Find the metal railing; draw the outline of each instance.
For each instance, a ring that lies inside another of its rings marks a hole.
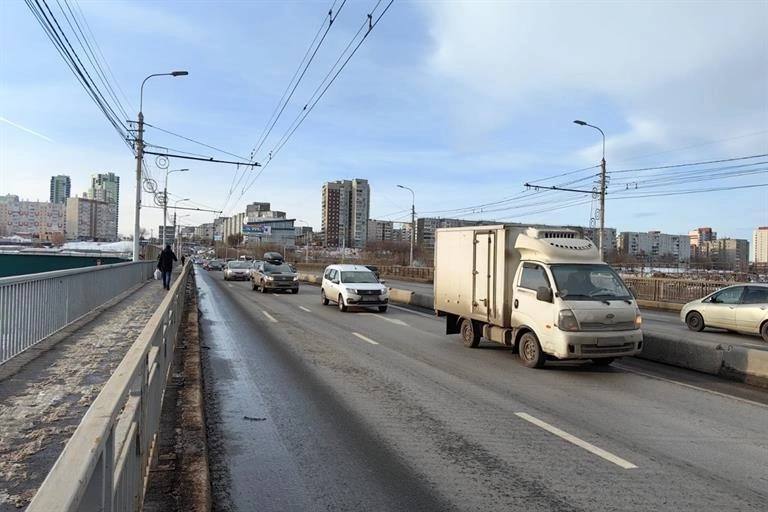
[[[156,263],[152,261],[131,262],[0,278],[0,363],[3,363],[125,291],[151,278]]]
[[[701,298],[724,287],[739,283],[731,282],[653,278],[623,277],[624,282],[633,289],[638,299],[666,303],[684,303]]]
[[[26,512],[67,512],[86,511],[123,512],[140,510],[143,498],[155,437],[158,431],[163,397],[168,374],[172,365],[176,339],[184,307],[186,285],[192,264],[187,263],[171,289],[92,404],[28,507]]]

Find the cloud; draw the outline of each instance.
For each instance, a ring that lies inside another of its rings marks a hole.
[[[49,142],[54,142],[52,139],[40,133],[35,131],[13,122],[5,118],[0,116],[0,122],[4,122],[18,129],[33,135]]]
[[[600,118],[592,122],[607,120],[624,132],[610,141],[626,148],[627,152],[665,148],[742,134],[765,128],[768,117],[768,42],[768,5],[764,2],[730,2],[670,3],[644,2],[430,2],[425,5],[433,46],[427,62],[432,74],[462,88],[458,95],[472,99],[456,109],[468,132],[480,130],[495,131],[522,113],[546,115],[549,110],[587,109]]]

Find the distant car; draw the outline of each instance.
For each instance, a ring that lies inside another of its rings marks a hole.
[[[223,270],[224,267],[224,263],[220,260],[210,260],[208,263],[207,270]]]
[[[324,271],[321,288],[321,300],[323,305],[328,305],[330,301],[336,302],[340,311],[347,311],[349,306],[376,306],[381,313],[386,312],[388,307],[389,293],[387,287],[380,283],[375,274],[367,266],[346,264],[344,265],[329,265]]]
[[[725,329],[746,334],[760,335],[764,341],[768,342],[768,284],[749,284],[729,286],[700,299],[688,303],[681,309],[681,319],[692,331],[701,331],[705,328],[709,327]]]
[[[273,290],[289,290],[296,295],[299,291],[299,283],[298,274],[292,270],[292,268],[282,260],[274,259],[270,261],[262,261],[251,271],[251,281],[253,290],[259,290],[264,293]]]
[[[223,274],[224,280],[248,280],[250,277],[250,263],[246,261],[231,260],[225,265]]]

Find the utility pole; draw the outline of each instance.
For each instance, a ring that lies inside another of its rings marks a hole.
[[[144,156],[144,141],[143,143],[144,119],[143,114],[140,109],[138,116],[138,129],[135,147],[136,147],[136,186],[135,209],[134,229],[133,252],[133,261],[139,261],[140,247],[140,210],[141,206],[142,176],[142,164]]]
[[[142,82],[140,89],[140,107],[138,115],[138,129],[135,147],[136,155],[136,190],[135,209],[134,228],[133,261],[139,261],[140,245],[140,217],[141,201],[142,179],[142,166],[144,155],[144,141],[143,137],[144,131],[143,100],[143,87],[148,79],[157,76],[171,76],[175,77],[188,75],[188,71],[175,71],[168,73],[152,74],[146,77]]]
[[[600,190],[600,223],[598,243],[600,254],[600,259],[604,258],[604,240],[605,218],[606,173],[605,146],[605,133],[598,127],[580,120],[575,120],[574,123],[581,126],[587,126],[597,130],[601,133],[602,139],[602,154],[601,167]]]
[[[169,174],[176,172],[184,172],[189,171],[188,167],[183,169],[169,170],[166,171],[164,184],[163,195],[163,222],[162,245],[163,249],[166,244],[166,237],[165,230],[166,232],[167,214],[167,204],[168,198],[167,187]]]
[[[415,195],[414,191],[410,188],[402,185],[397,185],[398,189],[399,188],[405,189],[410,191],[412,195],[411,222],[410,245],[410,251],[409,266],[413,268],[414,260],[414,255],[415,233]]]

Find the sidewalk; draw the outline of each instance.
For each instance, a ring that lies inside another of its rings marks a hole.
[[[102,312],[95,318],[21,369],[17,374],[0,383],[0,512],[13,511],[26,506],[49,471],[90,405],[158,306],[166,293],[160,281],[149,281],[135,292]]]

